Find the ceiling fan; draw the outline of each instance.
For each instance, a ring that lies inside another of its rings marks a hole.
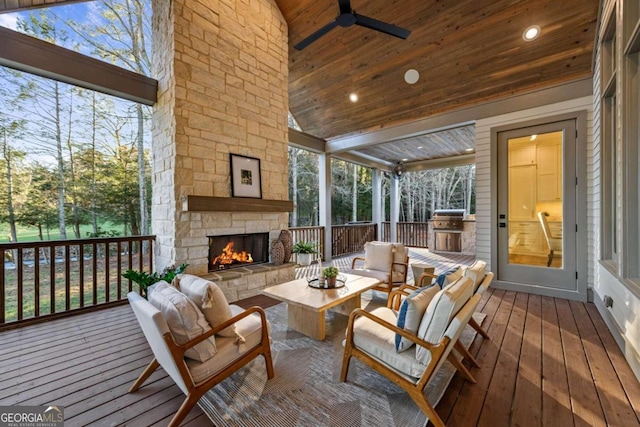
[[[340,13],[335,20],[324,26],[309,36],[304,39],[293,47],[298,50],[303,49],[337,26],[349,27],[355,24],[390,35],[403,39],[405,39],[410,35],[411,31],[400,27],[358,14],[351,8],[351,0],[338,0],[339,4]]]

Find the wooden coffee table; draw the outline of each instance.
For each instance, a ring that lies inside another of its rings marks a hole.
[[[310,287],[306,279],[299,279],[266,288],[261,292],[265,295],[286,302],[288,307],[288,327],[317,340],[324,340],[326,334],[325,327],[325,311],[331,308],[343,314],[349,315],[353,309],[360,308],[362,293],[374,287],[381,282],[377,279],[350,274],[340,274],[346,277],[346,285],[340,288],[330,289],[318,289]]]

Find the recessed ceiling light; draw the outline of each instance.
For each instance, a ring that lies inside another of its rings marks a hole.
[[[349,100],[354,103],[358,101],[358,95],[355,93],[351,93],[349,96]]]
[[[533,141],[537,139],[537,134],[533,134],[532,136],[531,134],[530,140]]]
[[[407,83],[412,85],[416,83],[419,79],[419,72],[414,69],[410,69],[405,72],[404,78]]]
[[[421,149],[423,148],[423,146],[419,146],[416,148]]]
[[[468,148],[464,150],[467,152],[473,152],[474,150],[474,148]]]
[[[532,41],[538,37],[540,35],[541,29],[538,25],[533,25],[529,27],[524,31],[522,36],[525,41]]]
[[[403,158],[402,161],[404,162],[410,160],[407,158]]]

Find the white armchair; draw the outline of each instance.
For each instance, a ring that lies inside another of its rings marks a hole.
[[[382,283],[373,289],[389,293],[396,287],[406,283],[409,263],[408,249],[402,243],[394,243],[375,241],[371,241],[364,245],[365,254],[364,258],[360,257],[355,257],[352,261],[352,269],[344,272],[379,279]]]
[[[162,367],[187,397],[169,424],[169,426],[178,426],[204,393],[231,375],[259,355],[264,355],[268,379],[274,378],[267,321],[264,311],[258,307],[253,307],[246,310],[230,304],[233,317],[199,336],[190,340],[183,345],[177,344],[162,313],[150,303],[135,292],[131,292],[127,295],[131,306],[155,357],[131,387],[129,393],[137,391],[151,374],[160,366]],[[185,358],[185,351],[208,339],[233,324],[244,338],[245,346],[242,350],[237,346],[235,338],[216,336],[215,344],[217,350],[214,356],[203,362]]]
[[[376,309],[369,313],[358,308],[351,313],[347,330],[341,376],[341,381],[346,381],[351,357],[355,357],[369,367],[377,371],[404,389],[435,426],[445,426],[433,407],[424,394],[424,389],[445,360],[449,360],[456,369],[463,374],[468,381],[475,383],[475,379],[466,368],[451,352],[472,315],[481,298],[480,294],[473,294],[473,282],[469,277],[463,277],[435,294],[430,301],[420,321],[417,333],[413,333],[397,325],[400,313],[385,307]],[[398,351],[398,335],[415,344]],[[477,363],[462,345],[462,355],[477,367]]]

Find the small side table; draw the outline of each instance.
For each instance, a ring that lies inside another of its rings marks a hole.
[[[414,283],[417,287],[420,284],[416,283],[416,282],[420,276],[421,275],[426,272],[427,273],[434,274],[435,268],[435,267],[428,264],[425,264],[417,263],[415,264],[411,264],[411,266],[413,273],[414,279]]]

